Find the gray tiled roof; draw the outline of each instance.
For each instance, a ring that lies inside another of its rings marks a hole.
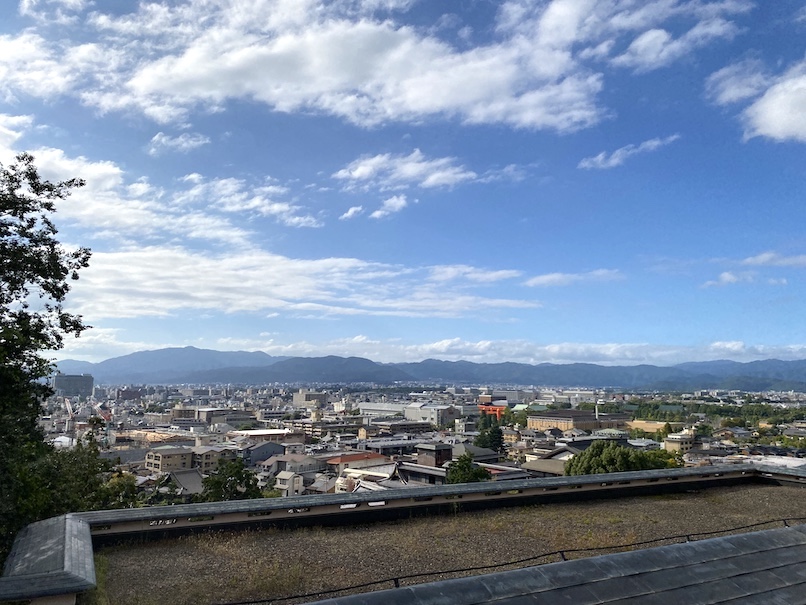
[[[87,522],[70,515],[63,515],[28,525],[18,534],[12,551],[6,561],[4,574],[0,581],[0,601],[31,598],[82,592],[95,587],[95,576],[90,528]]]
[[[576,560],[517,570],[343,597],[321,601],[319,605],[392,605],[396,603],[419,605],[471,605],[491,603],[498,605],[532,605],[566,603],[589,605],[604,603],[625,603],[648,605],[678,603],[701,605],[716,603],[740,603],[746,605],[789,605],[806,603],[806,525],[738,535]]]

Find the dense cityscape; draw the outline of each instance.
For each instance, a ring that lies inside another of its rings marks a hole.
[[[641,451],[662,451],[671,454],[664,464],[696,466],[752,460],[799,467],[806,452],[806,395],[798,393],[703,390],[687,393],[626,393],[603,389],[516,387],[436,387],[351,385],[324,389],[284,386],[95,386],[91,375],[56,375],[52,378],[55,395],[48,400],[40,421],[49,441],[66,448],[91,433],[106,457],[137,486],[137,494],[126,506],[152,502],[187,502],[216,496],[204,490],[205,480],[235,462],[255,477],[253,496],[268,494],[278,496],[399,488],[418,484],[439,485],[451,482],[450,468],[464,457],[486,472],[489,481],[565,475],[567,462],[596,443],[604,442]]]

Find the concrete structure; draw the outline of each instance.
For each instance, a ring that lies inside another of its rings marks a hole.
[[[169,473],[176,470],[190,469],[192,467],[193,455],[193,448],[166,446],[161,446],[152,449],[146,453],[145,461],[145,465],[147,469],[154,472]]]
[[[664,440],[663,445],[664,450],[672,452],[679,452],[684,455],[694,447],[695,438],[693,434],[689,432],[682,432],[669,434]]]
[[[292,395],[292,406],[299,408],[318,407],[323,407],[327,405],[328,401],[328,394],[324,392],[318,392],[308,391],[305,389],[301,389]]]
[[[420,422],[427,422],[438,427],[452,425],[456,420],[462,416],[461,412],[451,405],[437,405],[417,402],[409,405],[405,409],[405,419]]]
[[[591,431],[608,428],[623,428],[631,416],[624,414],[597,414],[593,411],[575,410],[549,410],[527,416],[527,428],[541,431],[553,428],[557,428],[563,431],[574,429],[580,429],[584,431]]]
[[[201,446],[192,448],[192,467],[199,469],[203,474],[208,474],[217,470],[220,464],[224,461],[234,460],[236,457],[236,448],[227,446]]]
[[[89,398],[93,392],[94,380],[93,376],[88,374],[76,375],[56,374],[51,377],[51,386],[57,396]]]
[[[425,443],[417,446],[417,464],[426,466],[437,467],[442,467],[447,463],[451,461],[453,457],[453,446],[445,443]]]

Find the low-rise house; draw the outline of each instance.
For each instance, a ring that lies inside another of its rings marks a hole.
[[[712,436],[720,439],[735,440],[744,440],[752,438],[752,433],[750,430],[740,427],[726,427],[712,432]]]
[[[278,476],[280,472],[289,471],[300,475],[309,482],[315,481],[316,474],[325,470],[327,466],[324,462],[314,457],[303,454],[284,454],[274,456],[258,464],[259,472],[257,473],[258,481],[258,486],[262,489],[269,486],[274,479]]]
[[[289,471],[282,471],[277,474],[274,488],[280,491],[282,497],[301,495],[304,490],[304,480],[302,475]]]
[[[279,455],[289,453],[283,445],[275,442],[261,442],[245,444],[238,449],[237,456],[243,460],[244,466],[251,468],[256,466],[260,462],[266,460],[275,455]],[[294,444],[300,446],[301,450],[304,450],[304,444]],[[301,451],[292,453],[303,453]]]
[[[326,465],[334,475],[340,475],[345,468],[360,468],[378,465],[389,461],[388,457],[372,452],[358,452],[344,454],[330,458],[326,460]]]

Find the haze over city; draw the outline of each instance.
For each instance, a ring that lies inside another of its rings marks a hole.
[[[17,153],[29,150],[46,179],[85,178],[87,185],[58,206],[59,238],[68,246],[92,247],[93,257],[68,297],[68,307],[94,327],[77,340],[69,339],[58,357],[97,361],[139,350],[188,345],[219,350],[259,350],[282,356],[355,355],[379,361],[451,360],[664,365],[690,360],[805,359],[806,243],[803,234],[806,192],[806,2],[725,0],[528,1],[294,0],[123,3],[104,0],[23,0],[0,22],[0,163],[9,164]]]

